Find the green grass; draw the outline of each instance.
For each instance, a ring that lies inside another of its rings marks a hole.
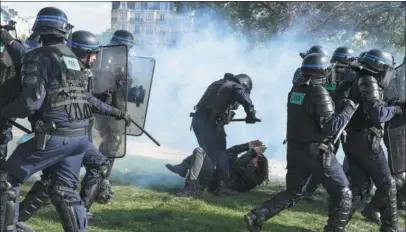
[[[202,199],[195,200],[178,198],[172,195],[177,189],[142,189],[130,186],[118,186],[114,187],[116,194],[114,200],[106,205],[95,204],[92,211],[103,219],[98,222],[90,223],[89,231],[94,232],[176,232],[233,232],[246,231],[242,218],[244,214],[277,192],[283,189],[283,186],[277,183],[271,183],[266,186],[252,192],[232,197],[214,197],[204,192]],[[266,223],[262,231],[283,232],[314,231],[321,231],[325,223],[327,213],[326,196],[324,192],[317,192],[318,201],[312,204],[304,201],[300,202],[290,209],[283,212]],[[62,231],[60,223],[52,206],[45,207],[33,218],[28,223],[38,232],[57,232]],[[358,212],[348,225],[349,231],[378,231],[378,226],[364,221]],[[401,216],[404,218],[404,211]]]

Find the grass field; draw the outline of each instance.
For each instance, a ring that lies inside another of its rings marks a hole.
[[[95,204],[93,209],[94,213],[102,218],[100,221],[91,222],[89,231],[96,232],[175,232],[215,232],[219,231],[230,232],[246,231],[242,218],[245,213],[258,204],[269,198],[269,196],[283,189],[282,185],[276,182],[260,188],[253,192],[232,197],[214,197],[205,192],[200,200],[176,198],[173,194],[178,188],[164,189],[143,189],[130,186],[118,186],[114,187],[116,194],[113,202],[106,205]],[[325,192],[317,192],[318,201],[312,204],[305,201],[300,202],[290,209],[283,212],[278,216],[267,222],[263,231],[282,232],[315,231],[322,231],[326,219],[327,209]],[[52,206],[48,206],[40,211],[38,215],[30,220],[29,224],[38,232],[55,232],[62,231],[59,221]],[[350,232],[378,231],[378,227],[373,224],[364,222],[358,212],[348,226]],[[404,218],[404,211],[401,216]]]

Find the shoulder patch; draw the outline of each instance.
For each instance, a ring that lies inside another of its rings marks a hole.
[[[65,64],[66,68],[71,70],[80,71],[80,66],[78,60],[75,58],[68,57],[66,56],[62,56],[62,58]]]
[[[289,103],[293,104],[302,105],[304,98],[306,94],[304,93],[292,92],[291,96],[289,100]]]
[[[327,83],[323,86],[329,91],[335,91],[337,87],[337,84],[335,83]]]

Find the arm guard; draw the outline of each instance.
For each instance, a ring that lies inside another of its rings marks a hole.
[[[311,91],[311,98],[312,96],[311,102],[312,110],[314,114],[317,124],[321,127],[319,128],[323,128],[326,123],[330,120],[333,115],[335,110],[335,106],[327,90],[322,86],[316,85]]]
[[[30,98],[34,101],[39,100],[41,96],[40,83],[39,79],[40,77],[40,66],[39,57],[37,53],[33,51],[24,55],[22,59],[21,75],[22,81],[22,90],[23,94],[26,98]]]
[[[361,99],[361,100],[366,101],[372,101],[376,100],[378,101],[382,99],[382,95],[379,93],[381,92],[377,81],[373,76],[365,76],[363,77],[358,79],[358,82],[357,82]]]

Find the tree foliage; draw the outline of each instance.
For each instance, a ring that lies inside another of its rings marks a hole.
[[[357,35],[357,40],[366,41],[371,45],[386,48],[393,48],[397,49],[404,48],[405,44],[405,2],[192,2],[182,3],[178,2],[174,5],[179,13],[192,10],[196,12],[196,17],[209,14],[219,16],[226,18],[232,28],[243,35],[256,42],[262,42],[270,39],[271,37],[284,33],[295,25],[300,24],[302,30],[298,30],[298,35],[312,36],[320,40],[327,39],[327,40],[350,41],[354,42],[354,36]]]

